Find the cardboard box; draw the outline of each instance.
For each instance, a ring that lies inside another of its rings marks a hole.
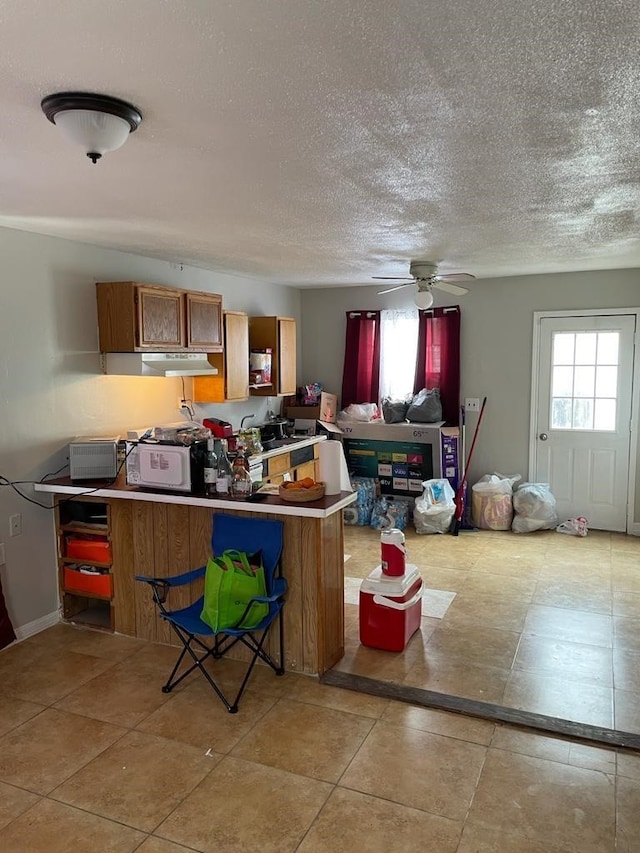
[[[350,473],[360,476],[377,477],[380,483],[381,493],[389,495],[402,495],[414,498],[421,494],[423,480],[447,478],[455,491],[459,483],[459,429],[455,427],[448,428],[433,424],[386,424],[382,422],[361,423],[341,421],[338,425],[343,433],[343,443]]]
[[[460,432],[458,427],[443,427],[441,431],[441,455],[442,477],[448,479],[455,492],[458,488],[461,477],[461,465]]]
[[[285,417],[289,419],[312,420],[318,420],[329,423],[336,423],[337,417],[337,395],[321,392],[320,399],[320,404],[317,406],[308,406],[288,405],[285,398]]]

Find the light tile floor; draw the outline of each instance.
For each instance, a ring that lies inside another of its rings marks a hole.
[[[177,650],[61,624],[0,652],[0,849],[5,853],[177,853],[181,851],[341,853],[603,853],[640,851],[640,753],[601,747],[318,684],[314,678],[288,673],[280,679],[264,667],[256,668],[237,715],[229,715],[200,677],[193,676],[167,696],[160,691]],[[419,537],[407,533],[410,560],[420,565],[427,587],[457,593],[441,619],[425,616],[421,630],[401,655],[358,646],[355,605],[347,605],[349,645],[342,667],[359,667],[361,672],[481,698],[512,698],[556,713],[564,708],[598,720],[606,696],[632,720],[638,720],[640,591],[637,540],[591,532],[585,541],[548,533],[519,538],[506,533]],[[367,529],[347,528],[350,576],[366,576],[379,558],[379,535]],[[223,681],[238,679],[238,664],[222,662]]]
[[[420,536],[410,529],[406,531],[407,561],[420,567],[428,600],[431,588],[456,594],[441,618],[423,617],[420,629],[401,654],[361,646],[359,639],[358,606],[346,603],[346,655],[335,668],[348,672],[574,721],[636,733],[640,733],[640,538],[596,530],[581,538],[545,531],[527,534],[485,531]],[[345,548],[350,557],[344,571],[350,578],[350,602],[358,579],[367,576],[380,560],[380,534],[368,527],[345,527]]]

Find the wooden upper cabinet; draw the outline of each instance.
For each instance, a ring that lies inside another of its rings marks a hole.
[[[188,351],[221,352],[223,348],[222,333],[222,299],[221,295],[204,293],[135,282],[97,282],[97,293],[99,348],[101,352]]]
[[[272,386],[256,387],[250,387],[250,394],[257,396],[287,395],[296,394],[296,321],[292,318],[268,316],[264,317],[250,317],[249,322],[249,343],[250,349],[257,349],[272,348]]]
[[[157,287],[137,286],[135,296],[137,311],[137,343],[140,349],[180,349],[185,346],[184,323],[184,303],[183,296],[180,291]]]
[[[189,349],[196,350],[211,351],[215,348],[221,351],[223,347],[222,314],[222,299],[220,295],[191,292],[187,292],[185,296],[186,306],[186,345]]]
[[[209,362],[219,370],[216,376],[195,376],[193,382],[193,399],[197,402],[227,402],[247,400],[249,396],[249,345],[248,316],[245,312],[225,311],[223,315],[224,331],[224,353],[209,354]]]

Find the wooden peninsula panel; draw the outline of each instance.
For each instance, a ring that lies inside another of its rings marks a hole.
[[[204,565],[211,550],[211,534],[216,512],[203,507],[113,500],[115,560],[114,567],[117,613],[116,628],[118,632],[160,643],[179,645],[178,640],[168,624],[160,618],[148,586],[135,581],[135,575],[172,576]],[[276,515],[259,515],[284,521],[282,571],[289,585],[284,610],[285,668],[291,671],[322,673],[340,659],[344,653],[342,513],[336,513],[326,518],[314,518]],[[202,581],[170,590],[168,606],[173,610],[186,606],[202,594]],[[241,660],[248,659],[248,653],[241,645],[228,656]],[[267,646],[268,651],[277,652],[277,632],[271,632]],[[230,509],[229,514],[247,516],[247,512],[235,512]]]
[[[281,501],[276,495],[256,504],[205,497],[152,493],[122,484],[95,488],[90,499],[84,498],[85,489],[73,484],[68,478],[36,484],[36,490],[55,494],[58,502],[78,499],[81,503],[101,499],[109,508],[105,537],[109,537],[112,553],[110,568],[113,584],[113,597],[107,604],[101,600],[86,617],[79,617],[77,611],[92,605],[91,597],[63,593],[70,603],[64,617],[86,625],[164,644],[179,645],[174,632],[159,616],[149,586],[134,580],[137,575],[161,577],[177,575],[204,565],[211,551],[211,535],[217,513],[282,520],[284,531],[282,573],[289,585],[283,613],[285,645],[284,669],[321,675],[344,655],[344,534],[342,509],[356,499],[355,493],[343,492],[298,506]],[[186,587],[172,589],[167,602],[168,609],[179,609],[195,601],[202,595],[203,583],[202,578]],[[266,649],[273,654],[277,653],[278,629],[270,631]],[[246,660],[249,652],[239,643],[228,656]],[[100,625],[89,621],[97,607]],[[56,513],[58,535],[65,529]]]

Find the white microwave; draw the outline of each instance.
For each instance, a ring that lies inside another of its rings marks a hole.
[[[198,441],[188,446],[148,442],[127,442],[126,469],[126,481],[128,485],[161,490],[192,493],[204,491],[204,461],[206,449],[206,442]]]

